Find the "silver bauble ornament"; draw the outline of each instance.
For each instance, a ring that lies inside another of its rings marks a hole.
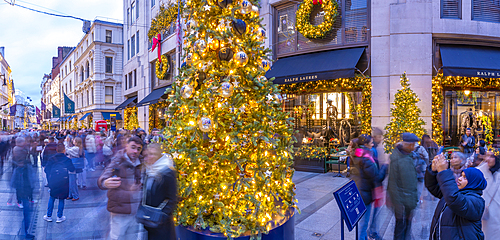
[[[251,11],[255,13],[255,14],[259,14],[259,7],[254,5],[253,7],[252,5]]]
[[[262,67],[267,71],[269,70],[271,65],[270,61],[266,60],[262,60]]]
[[[205,50],[207,46],[206,42],[204,41],[206,40],[200,39],[196,41],[195,44],[196,49],[201,52]]]
[[[241,8],[240,11],[242,14],[246,14],[252,11],[252,9],[253,5],[249,2],[251,1],[246,0],[242,0],[240,3]]]
[[[281,94],[277,93],[274,95],[274,99],[277,103],[281,103],[283,100],[283,98]]]
[[[180,93],[183,98],[190,98],[192,96],[193,92],[193,88],[192,86],[187,84],[188,85],[183,85],[180,90]]]
[[[188,33],[193,34],[195,31],[195,27],[196,29],[197,25],[196,21],[195,21],[191,19],[192,20],[188,20],[186,24],[186,28],[187,32],[190,32]]]
[[[258,28],[257,32],[256,34],[258,39],[262,41],[263,40],[265,39],[266,35],[266,33],[264,29],[262,28]]]
[[[198,125],[201,131],[205,132],[209,132],[212,129],[213,125],[212,119],[208,117],[203,117],[198,121]]]
[[[226,98],[231,96],[233,93],[233,85],[229,82],[223,82],[220,87],[219,90],[221,95]]]
[[[242,51],[238,52],[234,55],[234,58],[233,56],[235,62],[237,62],[240,66],[244,66],[246,65],[248,61],[248,57],[246,53]]]

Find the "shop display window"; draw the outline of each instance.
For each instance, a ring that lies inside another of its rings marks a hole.
[[[347,146],[351,139],[357,137],[360,133],[360,122],[358,111],[362,98],[361,92],[328,92],[324,93],[320,93],[300,95],[291,94],[285,95],[284,101],[285,111],[290,112],[290,114],[295,120],[294,128],[299,131],[295,135],[297,142],[294,146],[299,147],[305,144],[312,145],[319,147],[343,146]]]
[[[500,92],[496,91],[477,91],[461,90],[459,91],[445,91],[443,116],[444,146],[459,146],[460,142],[460,138],[465,132],[467,128],[471,128],[472,133],[476,139],[476,145],[479,140],[485,140],[487,143],[490,136],[495,144],[500,141],[500,119],[498,115],[500,110]],[[491,133],[487,130],[491,128]]]

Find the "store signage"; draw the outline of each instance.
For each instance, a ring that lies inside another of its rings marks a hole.
[[[366,207],[362,199],[355,182],[352,180],[333,193],[342,215],[342,218],[346,220],[346,223],[349,231],[351,231],[357,224],[366,211]]]
[[[500,77],[500,71],[477,71],[476,73],[478,77]]]
[[[294,77],[290,78],[286,78],[284,79],[284,83],[288,83],[299,82],[303,81],[316,80],[318,79],[318,75],[306,75],[308,76]]]

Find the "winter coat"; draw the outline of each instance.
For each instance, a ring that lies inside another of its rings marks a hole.
[[[411,153],[406,153],[401,149],[401,145],[397,145],[394,149],[390,157],[390,161],[388,182],[387,191],[389,199],[393,206],[399,207],[404,206],[407,210],[412,210],[416,208],[418,202],[417,179],[417,174],[414,163],[414,160]]]
[[[149,235],[149,240],[175,240],[176,238],[174,221],[173,220],[173,214],[177,204],[177,191],[176,174],[175,169],[167,167],[160,172],[161,177],[146,177],[145,183],[146,195],[146,200],[145,204],[149,206],[158,207],[164,200],[168,200],[167,205],[162,209],[169,217],[167,221],[156,229],[144,228],[149,232],[154,234]]]
[[[355,157],[352,160],[350,164],[351,170],[352,178],[355,182],[359,190],[365,205],[369,204],[374,200],[372,194],[375,187],[381,186],[381,182],[384,180],[386,173],[387,168],[385,164],[379,169],[378,164],[368,155],[367,150],[356,149]]]
[[[74,172],[75,168],[71,160],[67,156],[62,153],[58,153],[52,157],[48,162],[44,170],[47,175],[48,183],[50,190],[50,196],[56,198],[60,199],[64,199],[68,197],[69,193],[69,177],[68,172]],[[50,175],[52,174],[52,170],[58,168],[64,169],[62,174],[54,175]]]
[[[448,169],[438,173],[432,171],[430,165],[426,172],[425,179],[425,184],[431,194],[441,199],[436,207],[431,226],[429,240],[438,239],[463,239],[467,240],[484,239],[484,235],[481,229],[481,219],[483,214],[485,203],[481,195],[483,190],[459,190],[452,171]],[[438,234],[441,238],[435,238]]]
[[[12,187],[15,189],[19,200],[31,197],[33,191],[33,187],[36,186],[35,181],[35,172],[34,172],[32,167],[28,165],[22,165],[24,166],[19,166],[14,169],[11,180]]]
[[[497,239],[500,235],[500,214],[498,214],[500,211],[500,174],[497,170],[493,175],[491,172],[487,163],[483,162],[482,164],[477,167],[483,174],[487,182],[487,187],[483,192],[483,196],[482,196],[485,201],[485,209],[482,220],[482,227],[486,240],[490,240]]]
[[[13,150],[13,163],[18,167],[22,167],[27,165],[31,165],[31,161],[29,159],[28,161],[28,156],[29,152],[27,147],[23,147],[15,146]]]
[[[141,197],[140,191],[133,189],[133,184],[140,184],[141,180],[141,163],[139,159],[133,162],[126,155],[125,149],[117,152],[113,157],[109,165],[105,169],[99,178],[97,183],[99,188],[107,191],[108,201],[107,210],[112,213],[129,214],[134,213],[140,201]],[[104,180],[116,175],[113,170],[118,168],[119,172],[117,176],[121,178],[121,184],[118,188],[108,189],[104,186]]]
[[[94,135],[87,135],[87,137],[85,139],[86,145],[86,149],[88,153],[96,153],[97,151],[96,141]]]
[[[53,142],[52,143],[48,143],[45,147],[43,151],[42,158],[42,167],[45,167],[47,164],[50,158],[56,154],[57,154],[57,144]]]

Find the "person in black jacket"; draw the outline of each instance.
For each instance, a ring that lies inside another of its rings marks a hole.
[[[485,202],[481,195],[487,184],[482,172],[476,168],[468,168],[463,170],[462,175],[456,183],[453,173],[449,168],[449,164],[442,154],[436,156],[426,172],[425,179],[425,184],[431,194],[440,199],[436,208],[431,225],[430,234],[430,240],[445,239],[468,239],[466,240],[484,239],[484,235],[482,229],[481,221],[485,206]]]
[[[149,228],[145,226],[145,228],[148,232],[148,240],[175,240],[176,238],[175,228],[173,220],[173,213],[176,208],[177,202],[177,189],[176,172],[173,166],[173,158],[169,155],[163,155],[159,144],[151,144],[147,146],[145,159],[146,165],[146,178],[144,182],[144,186],[145,202],[140,203],[150,206],[157,207],[166,200],[166,204],[162,211],[168,215],[168,220],[157,228]]]
[[[65,155],[65,146],[62,142],[57,145],[57,154],[52,157],[48,162],[44,170],[47,175],[48,181],[48,185],[50,189],[50,198],[49,198],[47,214],[43,217],[47,222],[52,222],[52,216],[55,199],[59,199],[59,202],[57,216],[57,223],[63,222],[66,219],[63,215],[64,204],[64,200],[68,197],[69,193],[69,171],[74,172],[75,168],[70,158]]]
[[[365,203],[367,210],[360,222],[360,239],[363,240],[367,239],[367,231],[373,202],[380,199],[382,194],[381,190],[382,182],[385,178],[387,167],[386,165],[379,166],[378,162],[373,158],[373,154],[371,150],[373,146],[373,140],[370,135],[363,134],[358,139],[359,148],[355,150],[355,156],[351,163],[351,168],[352,178],[355,182],[359,190],[364,203]],[[376,226],[372,226],[372,233],[376,233]],[[374,191],[378,187],[379,192]]]

